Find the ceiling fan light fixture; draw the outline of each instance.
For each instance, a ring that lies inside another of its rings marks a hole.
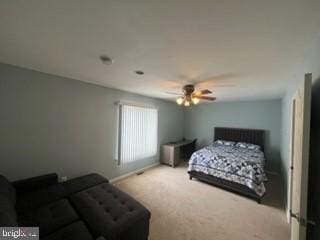
[[[181,97],[180,97],[176,99],[176,103],[179,105],[181,105],[183,103],[184,99]]]
[[[185,107],[189,107],[190,106],[190,102],[189,101],[185,101],[184,104]]]
[[[206,89],[195,91],[195,86],[190,84],[189,85],[185,85],[182,90],[183,92],[182,96],[176,98],[176,103],[179,105],[183,105],[186,107],[188,107],[192,105],[196,105],[200,103],[201,100],[212,101],[216,100],[216,98],[215,97],[207,96],[205,96],[212,93],[210,90]],[[167,93],[175,95],[181,95],[178,93],[173,93],[167,92]]]
[[[200,102],[200,99],[195,97],[192,98],[192,103],[196,105],[197,104]]]

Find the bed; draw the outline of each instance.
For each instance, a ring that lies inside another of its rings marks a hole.
[[[193,153],[189,161],[188,172],[190,179],[194,178],[242,195],[255,199],[259,204],[266,191],[264,183],[267,179],[264,171],[265,161],[263,150],[264,150],[264,130],[231,128],[223,128],[219,127],[214,129],[214,143]],[[227,145],[229,141],[235,142],[235,144]],[[258,146],[253,148],[246,148],[246,146]],[[243,142],[245,146],[241,145]]]

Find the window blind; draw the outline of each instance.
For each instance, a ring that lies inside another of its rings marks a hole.
[[[158,111],[157,109],[152,108],[128,105],[124,104],[119,104],[119,123],[118,146],[118,157],[119,163],[123,164],[131,162],[150,157],[156,155],[157,151]]]

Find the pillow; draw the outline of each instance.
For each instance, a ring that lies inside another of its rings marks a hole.
[[[238,142],[235,146],[241,148],[243,148],[251,150],[261,150],[261,147],[255,144],[246,143],[242,142]]]
[[[236,143],[232,141],[218,140],[214,142],[220,145],[230,146],[234,146],[235,144]]]

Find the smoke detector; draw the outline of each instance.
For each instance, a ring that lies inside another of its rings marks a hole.
[[[137,70],[134,72],[138,75],[143,75],[145,73],[141,70]]]
[[[100,61],[101,60],[103,64],[108,65],[112,65],[113,63],[113,59],[112,59],[109,57],[105,55],[101,55],[100,57]]]

